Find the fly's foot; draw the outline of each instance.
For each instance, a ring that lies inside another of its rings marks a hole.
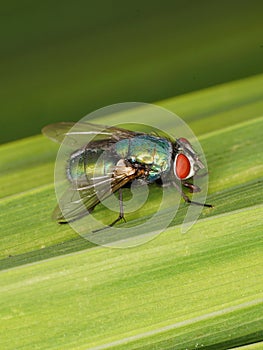
[[[121,220],[123,220],[126,224],[126,220],[123,215],[118,215],[120,216],[109,225],[102,228],[91,231],[94,233],[102,231],[110,227],[112,227],[118,222]]]
[[[187,203],[200,206],[211,208],[214,208],[214,206],[209,204],[197,202],[190,200],[188,196],[184,195],[186,196],[183,196],[184,199],[186,203]]]
[[[126,220],[123,214],[120,214],[118,218],[112,222],[109,226],[111,227],[115,225],[115,224],[121,220],[123,220],[126,224]]]

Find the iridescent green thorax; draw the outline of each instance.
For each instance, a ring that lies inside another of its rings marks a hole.
[[[132,163],[137,163],[149,166],[150,171],[149,172],[148,180],[151,182],[155,180],[160,177],[161,173],[168,172],[170,169],[172,153],[172,147],[171,142],[163,138],[147,135],[142,135],[129,139],[125,139],[120,141],[116,143],[116,152],[120,158],[129,160]]]

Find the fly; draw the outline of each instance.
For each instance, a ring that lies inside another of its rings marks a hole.
[[[193,177],[201,170],[205,168],[189,141],[184,138],[179,138],[174,141],[157,135],[132,131],[116,127],[108,127],[85,122],[79,124],[71,131],[75,123],[58,123],[49,125],[43,128],[43,134],[54,141],[62,143],[64,139],[72,147],[79,147],[69,157],[66,170],[66,174],[70,187],[60,202],[60,206],[55,209],[53,216],[59,223],[67,223],[78,219],[92,212],[97,205],[112,194],[118,192],[120,208],[119,215],[109,226],[114,226],[120,219],[125,221],[123,207],[122,188],[129,186],[136,179],[148,184],[155,183],[161,183],[163,178],[167,178],[169,185],[175,186],[187,203],[211,208],[212,205],[192,201],[182,189],[184,188],[193,193],[202,190],[192,182]],[[91,141],[80,147],[79,139],[89,135],[93,137]]]

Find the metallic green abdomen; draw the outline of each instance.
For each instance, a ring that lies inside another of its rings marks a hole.
[[[68,165],[67,171],[67,175],[68,179],[72,182],[76,182],[81,185],[93,184],[94,177],[108,176],[110,177],[115,166],[117,161],[116,158],[108,153],[98,149],[94,150],[86,149],[88,150],[80,150],[73,153],[70,158]]]

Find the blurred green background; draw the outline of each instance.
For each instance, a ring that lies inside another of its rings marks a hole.
[[[130,101],[152,102],[216,84],[241,78],[262,72],[263,64],[263,1],[137,1],[127,2],[118,0],[106,1],[21,1],[15,0],[1,3],[0,34],[1,38],[0,79],[0,91],[1,143],[39,133],[42,126],[55,121],[70,120],[76,121],[91,111],[109,104]]]

